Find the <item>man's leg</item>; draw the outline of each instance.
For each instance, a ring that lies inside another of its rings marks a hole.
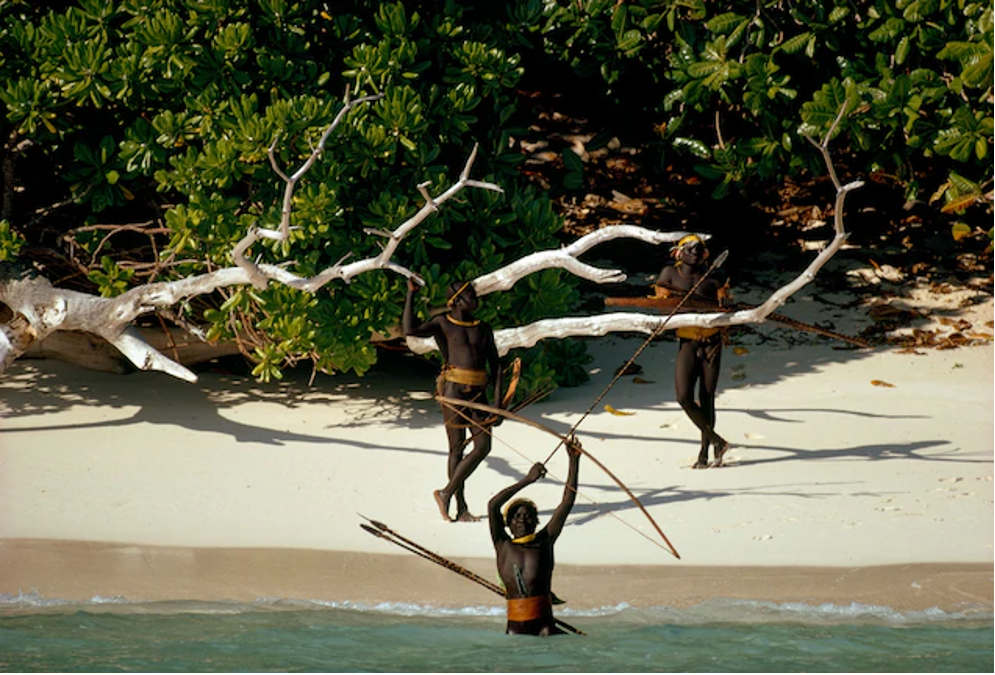
[[[708,468],[708,444],[717,446],[726,443],[712,431],[712,417],[715,412],[708,412],[695,401],[694,394],[695,385],[700,377],[704,383],[703,363],[698,354],[698,344],[691,340],[681,340],[675,366],[675,397],[687,415],[700,431],[702,435],[702,443],[697,461],[693,468]]]
[[[449,515],[450,502],[454,494],[450,488],[453,477],[463,456],[463,443],[466,433],[466,420],[456,411],[447,406],[443,406],[443,420],[446,431],[449,451],[447,465],[447,474],[448,482],[446,487],[441,490],[436,490],[433,494],[443,518],[447,520],[452,520]],[[445,395],[452,397],[454,392],[446,390]],[[460,489],[459,498],[463,497]]]
[[[473,449],[469,454],[465,455],[459,463],[447,489],[453,488],[455,494],[462,496],[466,479],[470,476],[489,453],[491,448],[491,438],[488,433],[476,427],[473,432],[472,437]],[[472,522],[479,521],[479,518],[470,513],[464,499],[460,505],[458,501],[457,521]],[[479,422],[483,420],[482,416],[475,414],[475,419]]]
[[[714,459],[711,467],[721,467],[723,458],[730,447],[729,443],[715,432],[716,418],[715,400],[717,393],[717,387],[720,374],[722,346],[720,341],[713,344],[708,344],[703,347],[705,357],[702,363],[702,377],[700,383],[700,405],[708,420],[709,427],[713,434],[712,448]]]
[[[449,505],[454,496],[457,501],[457,515],[455,520],[477,522],[478,518],[469,513],[464,492],[464,484],[466,479],[490,451],[490,435],[474,423],[482,423],[486,417],[485,413],[464,408],[458,412],[444,405],[444,416],[449,442],[448,476],[450,481],[443,489],[434,491],[434,497],[444,518],[452,520],[449,516]],[[483,389],[472,391],[466,391],[460,386],[448,382],[444,392],[447,397],[465,400],[474,400],[483,394]],[[464,453],[466,432],[468,428],[474,448],[468,455]]]

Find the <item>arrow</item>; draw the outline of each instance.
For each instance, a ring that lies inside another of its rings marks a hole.
[[[496,584],[451,561],[436,553],[395,532],[383,523],[358,514],[371,524],[361,523],[360,527],[365,531],[376,537],[387,541],[469,579],[506,599],[506,591]],[[554,617],[554,623],[564,629],[575,634],[586,635],[586,633],[559,619]]]

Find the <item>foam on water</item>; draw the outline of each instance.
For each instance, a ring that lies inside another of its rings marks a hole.
[[[691,608],[676,608],[667,606],[633,607],[626,603],[594,608],[576,609],[566,606],[557,606],[556,615],[565,618],[592,618],[638,624],[700,625],[715,623],[783,624],[798,623],[817,625],[849,624],[908,625],[962,621],[992,622],[994,614],[987,608],[966,604],[957,611],[945,611],[936,607],[905,612],[886,606],[851,603],[846,605],[791,603],[717,599],[705,601]],[[26,614],[56,610],[153,614],[187,613],[196,614],[236,614],[245,612],[314,610],[327,609],[406,617],[435,617],[444,618],[475,617],[488,618],[504,616],[505,608],[500,604],[451,607],[401,602],[363,603],[305,599],[261,598],[253,602],[225,601],[140,601],[118,596],[96,596],[86,601],[44,597],[34,590],[16,595],[0,594],[0,615]]]
[[[814,605],[714,600],[690,608],[611,606],[579,610],[558,608],[556,613],[588,635],[546,640],[505,636],[503,608],[499,604],[445,607],[407,603],[364,604],[316,600],[264,598],[254,602],[181,601],[143,602],[121,597],[96,597],[84,602],[44,597],[34,591],[0,597],[0,671],[41,672],[101,671],[151,672],[442,672],[588,672],[796,672],[993,672],[991,612],[968,608],[955,612],[900,612],[892,608],[861,605]]]

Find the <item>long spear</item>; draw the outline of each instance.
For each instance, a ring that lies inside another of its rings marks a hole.
[[[504,598],[507,598],[505,590],[498,585],[451,561],[434,552],[395,532],[382,522],[359,515],[373,525],[360,524],[361,528],[372,535],[396,545],[465,577]],[[555,617],[553,622],[560,627],[575,634],[586,635],[586,633]]]

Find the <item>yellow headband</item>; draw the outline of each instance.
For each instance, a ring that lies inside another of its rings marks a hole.
[[[446,302],[447,306],[452,306],[458,297],[469,287],[472,282],[467,280]]]
[[[698,235],[694,234],[690,234],[685,236],[679,240],[676,246],[679,248],[690,242],[695,241],[699,242],[703,244],[706,243]]]
[[[671,257],[678,258],[682,249],[689,244],[696,242],[700,243],[704,249],[704,254],[703,259],[707,260],[709,257],[709,253],[707,246],[702,238],[695,234],[688,234],[681,238],[670,250]],[[677,266],[681,265],[682,261],[678,259],[676,263]]]

